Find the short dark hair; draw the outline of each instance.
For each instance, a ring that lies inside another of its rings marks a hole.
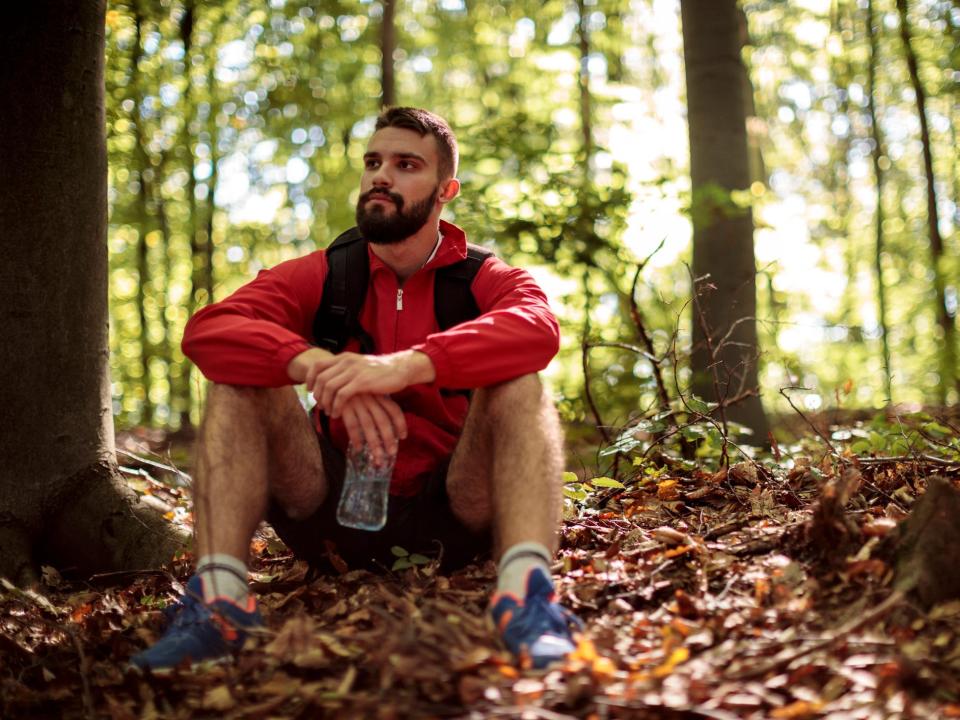
[[[409,107],[391,107],[382,111],[378,117],[375,126],[375,131],[390,127],[412,130],[423,137],[430,133],[436,140],[439,158],[438,172],[440,179],[455,177],[458,164],[458,145],[454,134],[448,123],[441,117],[424,109]]]

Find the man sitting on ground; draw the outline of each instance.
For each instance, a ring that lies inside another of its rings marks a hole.
[[[458,195],[456,139],[444,119],[418,108],[391,108],[381,114],[366,151],[356,214],[358,230],[343,235],[344,245],[359,241],[366,289],[361,309],[352,311],[338,300],[355,279],[332,247],[266,270],[225,300],[199,310],[187,325],[182,348],[211,382],[198,445],[194,492],[197,569],[164,637],[131,660],[136,667],[157,672],[230,654],[241,646],[250,630],[262,624],[255,597],[248,590],[246,565],[251,538],[259,523],[266,518],[297,556],[323,564],[331,546],[350,566],[389,566],[392,546],[441,557],[444,570],[460,566],[493,549],[499,559],[497,587],[489,607],[504,643],[514,654],[528,653],[537,667],[562,658],[573,649],[570,614],[556,602],[549,567],[556,546],[561,512],[562,441],[557,412],[537,376],[559,349],[558,326],[545,296],[529,274],[471,246],[475,274],[467,287],[475,305],[470,319],[443,330],[436,317],[454,294],[442,271],[470,259],[465,234],[440,218],[443,207]],[[342,527],[336,519],[347,447],[364,445],[378,464],[395,455],[386,526],[377,532]],[[313,424],[304,412],[293,386],[302,382],[317,400]],[[345,346],[337,342],[333,319],[348,330]]]

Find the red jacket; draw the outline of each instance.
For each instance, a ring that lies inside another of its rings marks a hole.
[[[441,220],[442,243],[431,261],[404,282],[401,295],[396,275],[368,249],[370,261],[370,281],[360,320],[381,354],[411,348],[427,353],[436,369],[435,382],[412,386],[393,396],[405,413],[409,436],[400,445],[390,492],[400,495],[416,495],[424,479],[452,454],[466,416],[468,401],[463,395],[441,395],[440,388],[477,388],[543,370],[558,350],[560,332],[545,295],[528,272],[492,257],[483,264],[470,287],[482,316],[440,333],[434,313],[433,289],[434,269],[462,260],[466,255],[466,236],[460,228]],[[313,320],[318,309],[328,266],[323,250],[264,271],[223,301],[202,308],[187,322],[182,345],[184,352],[211,381],[225,384],[274,387],[293,384],[285,369],[294,356],[310,348]],[[331,439],[337,447],[346,448],[347,434],[341,421],[330,422]],[[355,341],[345,349],[357,351]]]

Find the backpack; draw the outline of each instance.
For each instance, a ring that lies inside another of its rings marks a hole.
[[[335,354],[342,351],[350,339],[355,338],[360,341],[362,353],[374,353],[375,349],[372,339],[358,321],[366,295],[369,272],[369,262],[367,246],[358,228],[354,227],[338,236],[326,249],[328,271],[324,284],[321,304],[314,318],[313,333],[316,345]],[[467,257],[459,262],[435,270],[434,313],[441,331],[479,316],[480,312],[470,288],[472,281],[486,259],[493,255],[492,251],[468,243]]]

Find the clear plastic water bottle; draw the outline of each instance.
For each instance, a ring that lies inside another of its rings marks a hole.
[[[337,510],[337,520],[343,526],[371,531],[379,531],[386,524],[390,485],[395,459],[393,455],[387,456],[380,465],[375,464],[373,455],[364,444],[361,448],[352,446],[348,449],[343,487]]]

